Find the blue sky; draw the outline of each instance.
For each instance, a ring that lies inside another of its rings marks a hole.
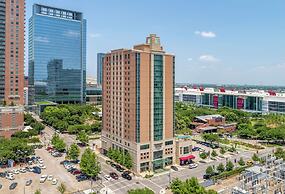
[[[107,52],[112,49],[121,48],[131,48],[134,44],[143,43],[147,34],[154,33],[159,35],[165,50],[176,55],[176,82],[230,84],[285,85],[285,21],[284,0],[208,0],[26,0],[27,14],[27,21],[31,15],[33,3],[39,3],[83,12],[88,24],[87,51],[87,75],[96,77],[96,52]]]

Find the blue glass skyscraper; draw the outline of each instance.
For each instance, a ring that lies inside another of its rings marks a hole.
[[[86,21],[83,17],[83,14],[79,12],[36,4],[33,5],[33,14],[29,21],[29,102],[30,104],[41,101],[51,101],[59,103],[84,103],[86,94]]]
[[[105,54],[103,53],[97,53],[97,83],[98,85],[102,85],[102,81],[103,77],[102,79],[103,75],[102,73],[103,67],[103,60],[105,56]]]

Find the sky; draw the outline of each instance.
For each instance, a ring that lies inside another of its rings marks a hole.
[[[176,58],[176,82],[181,83],[243,84],[267,85],[285,85],[285,21],[284,0],[197,0],[26,0],[26,24],[32,13],[32,4],[38,3],[82,12],[87,20],[87,76],[96,77],[96,53],[101,52],[107,52],[112,49],[125,48],[132,48],[133,45],[145,42],[145,37],[151,33],[155,33],[160,36],[162,45],[167,52],[175,54]]]

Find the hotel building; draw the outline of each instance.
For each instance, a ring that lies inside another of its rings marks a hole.
[[[160,38],[152,33],[146,40],[145,44],[136,45],[131,49],[123,49],[113,50],[105,55],[103,69],[103,119],[102,142],[102,150],[104,154],[111,148],[120,149],[129,152],[132,156],[134,165],[133,170],[138,173],[149,170],[154,171],[175,163],[174,128],[174,92],[175,74],[174,70],[175,64],[175,57],[165,52],[160,43]]]

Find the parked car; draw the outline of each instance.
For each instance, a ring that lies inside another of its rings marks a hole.
[[[19,171],[19,172],[24,173],[26,173],[26,169],[25,168],[21,168]]]
[[[88,176],[84,175],[85,174],[81,174],[77,176],[76,177],[77,181],[79,182],[83,181],[88,180]]]
[[[115,172],[111,172],[110,175],[114,180],[118,180],[119,177],[118,176]]]
[[[116,170],[120,172],[123,172],[124,170],[120,165],[116,165]]]
[[[12,190],[16,188],[18,183],[17,182],[13,182],[9,187],[10,190]]]
[[[2,172],[1,171],[0,176],[1,178],[5,178],[6,177],[6,173]]]
[[[32,182],[31,178],[30,180],[26,181],[26,186],[30,186]]]
[[[108,181],[109,181],[113,180],[110,175],[105,175],[104,178]]]
[[[21,172],[19,170],[15,169],[11,171],[15,174],[19,174]]]
[[[113,162],[109,160],[106,160],[106,163],[109,165],[111,165]]]
[[[175,171],[178,171],[179,170],[178,167],[174,166],[171,166],[171,169]]]
[[[33,172],[37,174],[41,174],[41,168],[38,167],[38,166],[34,166],[36,167],[33,167]]]
[[[132,180],[132,178],[130,174],[126,172],[124,172],[123,174],[122,172],[122,177],[128,180]]]
[[[113,163],[111,163],[111,167],[116,168],[117,165]]]
[[[0,184],[0,188],[1,190],[3,186],[1,185],[3,184]]]
[[[47,179],[48,181],[52,181],[53,179],[53,175],[48,175]]]
[[[42,169],[46,169],[46,166],[42,164],[39,164],[38,167]]]
[[[205,174],[203,175],[203,179],[207,179],[205,180],[212,178],[210,177],[215,176],[219,174],[216,172],[212,174]]]
[[[251,160],[249,160],[245,163],[249,166],[253,165],[253,161]]]
[[[63,165],[67,163],[71,163],[67,160],[64,160],[59,163],[62,165]]]
[[[192,163],[190,164],[189,165],[189,169],[197,168],[198,166],[198,164],[196,163]]]
[[[41,175],[40,179],[40,183],[44,183],[46,181],[47,177],[47,175]]]
[[[194,147],[193,146],[192,151],[199,151],[201,149],[198,147]]]
[[[57,179],[53,179],[52,181],[52,185],[56,185],[58,182],[58,180]]]
[[[76,175],[82,174],[81,173],[81,171],[77,169],[73,171],[72,170],[71,174]]]
[[[14,180],[15,179],[13,174],[11,173],[7,173],[6,178],[9,180]]]
[[[78,170],[76,168],[72,167],[68,168],[67,171],[71,173],[76,170]]]

